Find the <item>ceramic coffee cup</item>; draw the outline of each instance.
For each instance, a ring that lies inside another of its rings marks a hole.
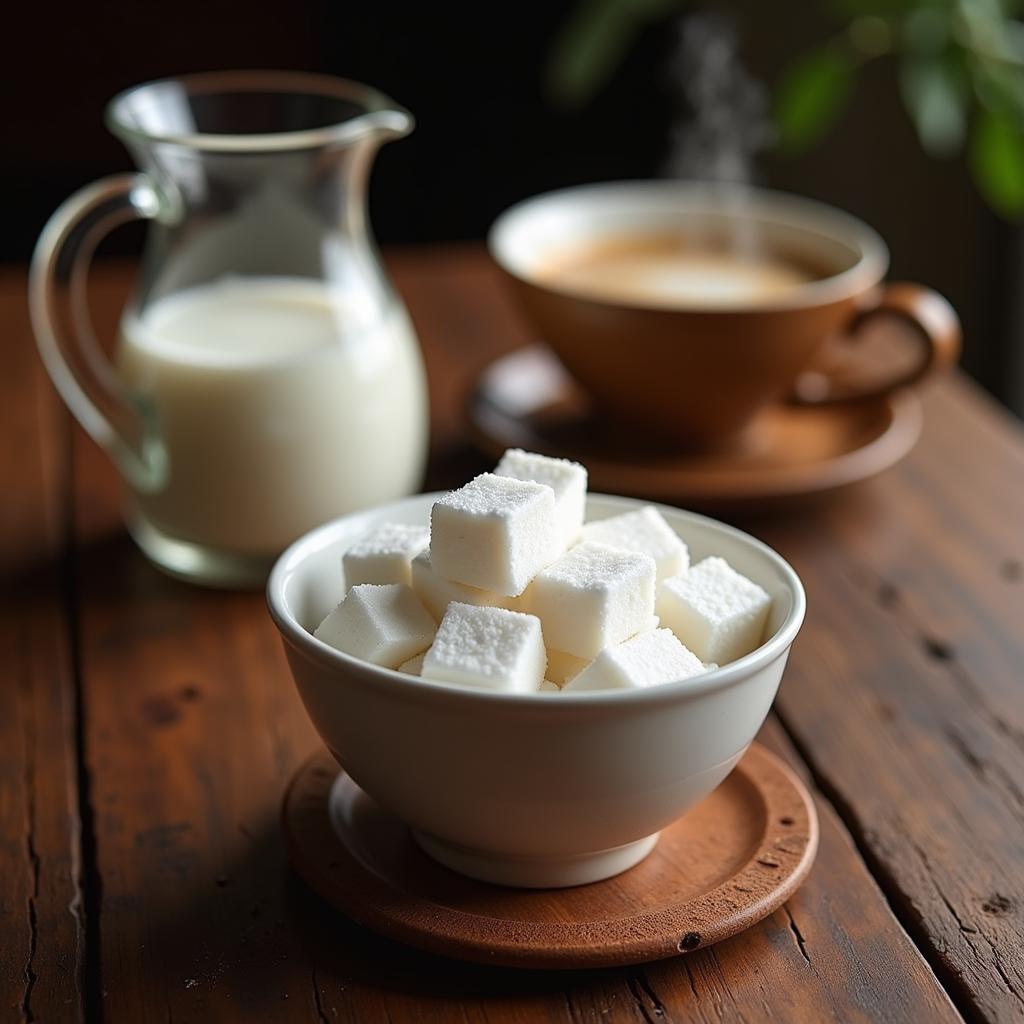
[[[669,181],[634,181],[581,186],[549,193],[522,202],[500,215],[489,235],[490,252],[509,278],[528,320],[592,397],[615,418],[657,431],[683,446],[698,448],[732,444],[764,405],[782,400],[830,402],[880,396],[917,383],[932,372],[955,363],[960,350],[960,325],[954,310],[938,293],[917,284],[884,284],[889,259],[886,245],[874,230],[847,214],[817,202],[772,191]],[[672,295],[670,283],[658,294],[632,295],[613,280],[606,291],[560,274],[566,260],[617,248],[618,274],[630,273],[623,259],[637,239],[672,239],[690,258],[749,260],[755,269],[792,271],[795,281],[720,290],[711,268],[705,290],[691,282],[689,295]],[[827,340],[846,333],[853,341],[866,320],[885,313],[911,325],[918,344],[914,363],[862,389],[812,371]]]

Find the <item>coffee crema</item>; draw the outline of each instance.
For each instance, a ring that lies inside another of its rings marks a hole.
[[[672,308],[730,308],[778,300],[803,285],[826,276],[775,254],[751,253],[674,234],[635,233],[558,247],[546,254],[531,274],[538,282],[600,300]]]

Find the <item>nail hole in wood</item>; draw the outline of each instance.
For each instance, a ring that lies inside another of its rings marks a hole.
[[[982,904],[981,909],[987,914],[995,916],[1001,916],[1007,914],[1012,910],[1014,905],[1012,900],[999,894],[994,894],[986,899]]]
[[[701,937],[699,933],[695,932],[688,932],[683,935],[678,944],[679,951],[691,951],[697,948],[701,942]]]
[[[788,827],[796,824],[793,818],[789,816],[785,816],[779,819],[779,824]]]
[[[923,642],[924,648],[927,654],[934,659],[940,661],[949,661],[953,660],[955,653],[953,647],[949,644],[937,638],[931,637],[924,637]]]

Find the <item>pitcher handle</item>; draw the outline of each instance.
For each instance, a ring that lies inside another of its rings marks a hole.
[[[98,342],[89,317],[86,283],[91,259],[101,238],[118,226],[134,220],[156,220],[167,208],[151,179],[144,175],[124,174],[104,178],[75,192],[56,210],[44,227],[33,254],[29,282],[29,301],[32,324],[40,355],[59,394],[90,436],[108,453],[130,485],[140,492],[161,490],[167,479],[167,458],[158,434],[155,412],[146,400],[128,393]]]
[[[912,336],[917,343],[917,358],[912,366],[889,379],[867,388],[845,380],[842,374],[811,370],[798,379],[793,398],[800,404],[822,404],[879,397],[916,384],[933,373],[955,365],[961,349],[961,327],[956,312],[943,296],[929,288],[913,283],[891,283],[879,291],[868,305],[854,313],[846,329],[846,340],[855,343],[857,332],[867,321],[879,316],[895,317],[913,328]]]

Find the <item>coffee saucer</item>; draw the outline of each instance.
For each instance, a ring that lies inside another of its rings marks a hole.
[[[760,412],[741,446],[723,452],[687,453],[659,447],[656,439],[601,417],[547,346],[533,345],[502,356],[486,367],[470,395],[467,412],[474,442],[495,459],[507,448],[514,447],[579,460],[587,466],[592,490],[681,502],[694,507],[719,507],[773,502],[825,493],[871,477],[895,464],[911,450],[921,433],[922,413],[919,398],[908,390],[884,398],[818,406],[779,403]]]
[[[464,960],[521,968],[572,969],[625,965],[661,959],[700,949],[736,934],[771,914],[796,891],[810,870],[818,845],[818,820],[811,795],[791,769],[755,741],[729,776],[704,801],[663,830],[653,851],[636,866],[604,881],[562,889],[519,889],[475,881],[440,865],[421,850],[407,826],[365,794],[325,751],[315,756],[296,772],[284,798],[282,821],[292,864],[301,877],[331,905],[380,934],[423,950]]]

